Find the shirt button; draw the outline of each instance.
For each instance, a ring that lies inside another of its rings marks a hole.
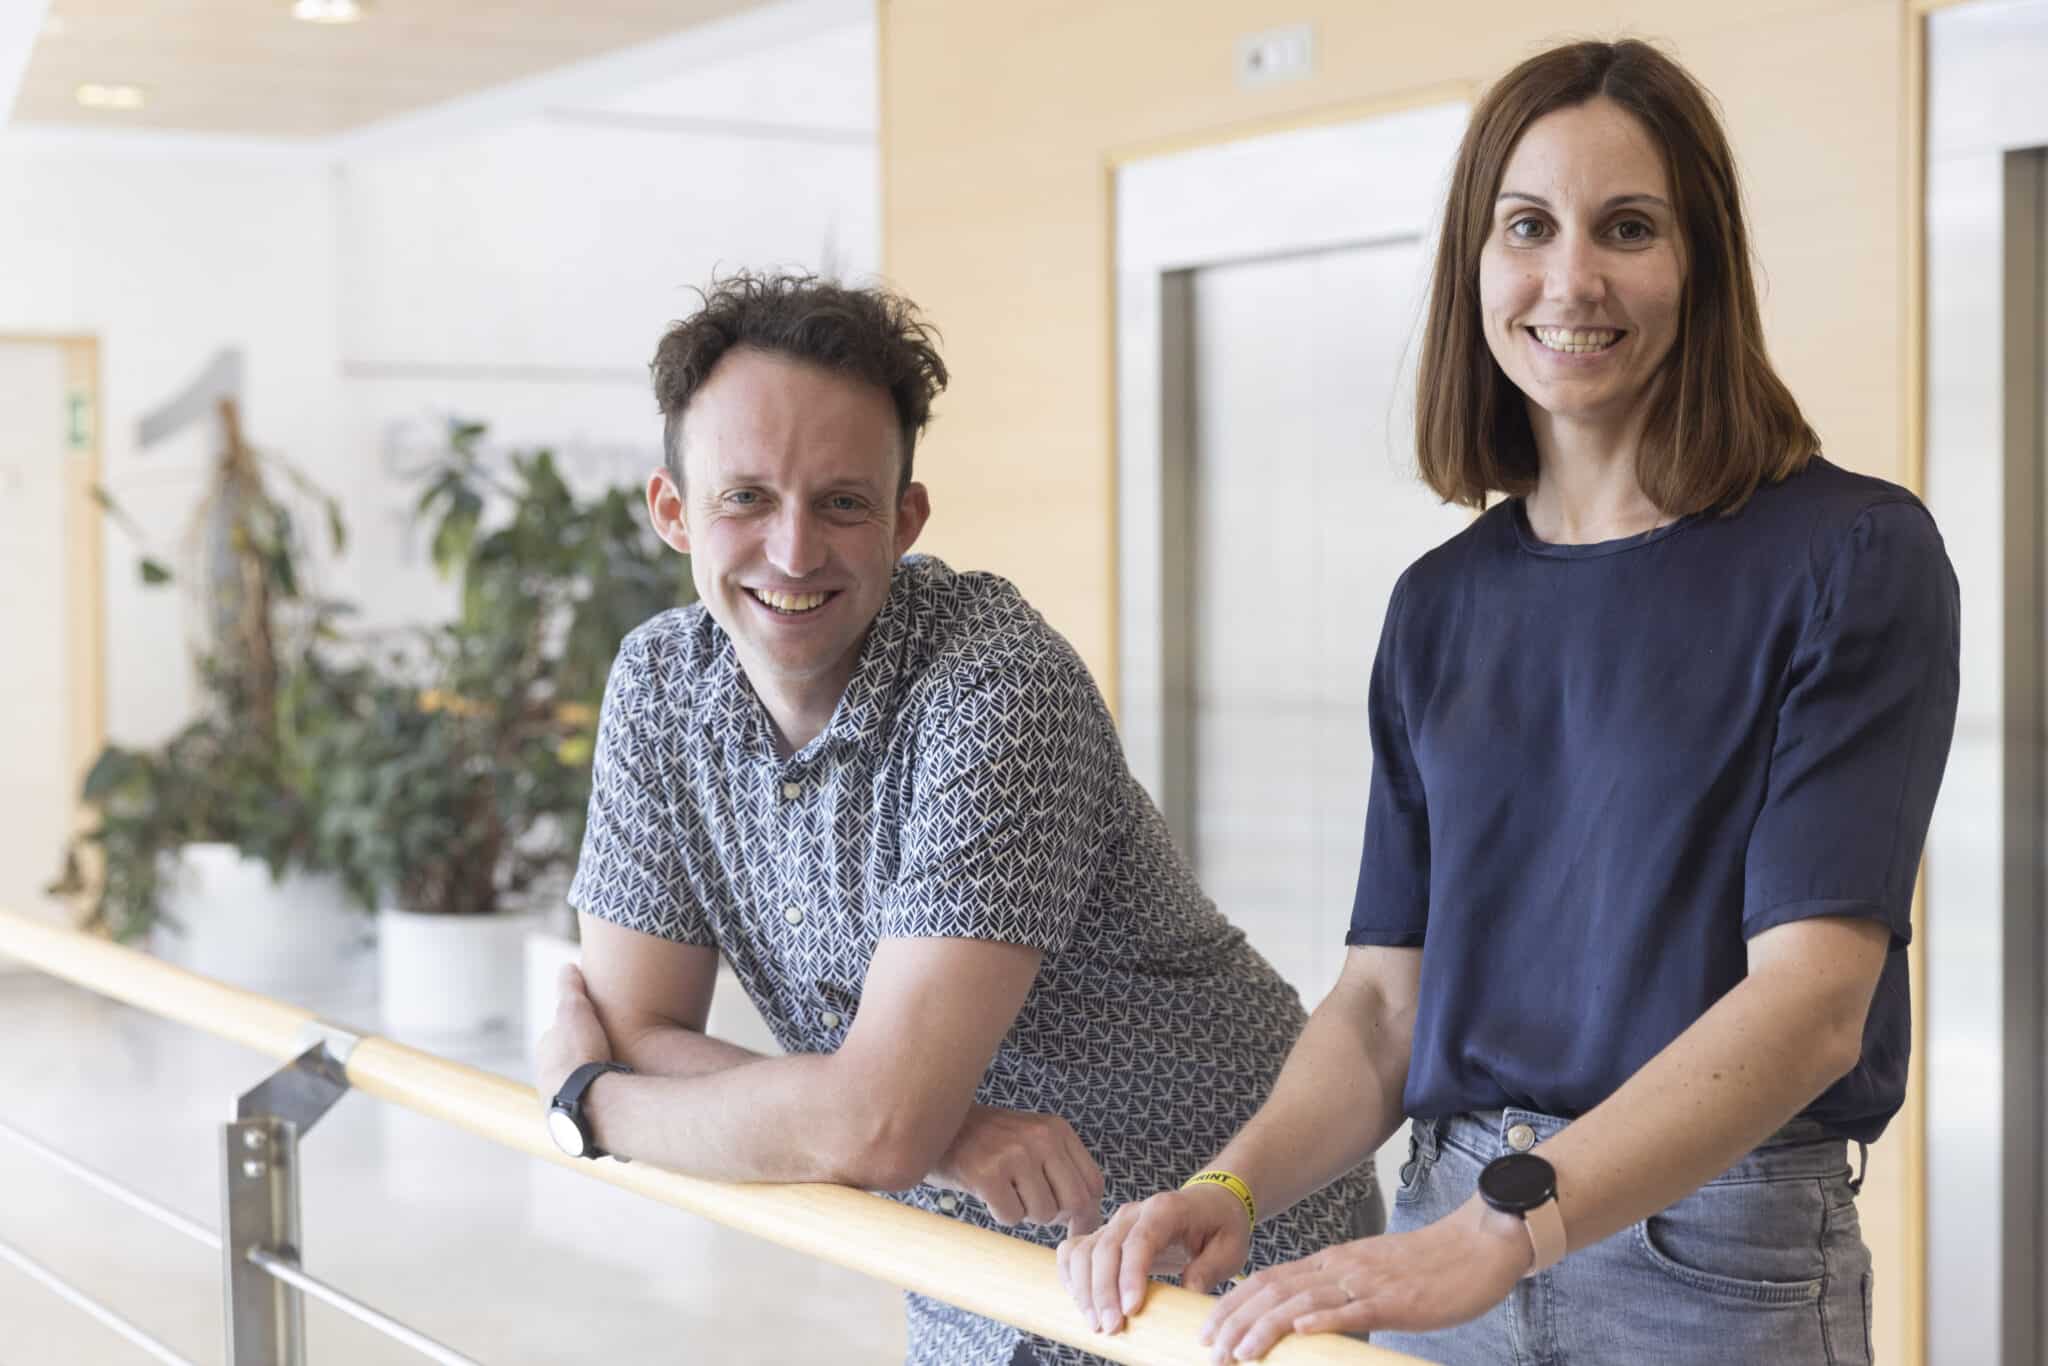
[[[821,1014],[821,1023],[828,1029],[835,1029],[841,1024],[841,1017],[835,1012],[828,1011]]]
[[[1506,1135],[1507,1144],[1517,1152],[1528,1152],[1534,1145],[1537,1138],[1532,1126],[1518,1123],[1510,1128]]]
[[[784,909],[784,917],[787,923],[793,926],[800,924],[805,916],[801,907],[792,904]]]
[[[951,1193],[944,1193],[939,1196],[938,1203],[940,1209],[945,1212],[951,1213],[957,1210],[959,1202],[955,1195]]]
[[[794,800],[801,796],[803,791],[802,784],[795,782],[785,782],[782,787],[782,796],[787,800]]]

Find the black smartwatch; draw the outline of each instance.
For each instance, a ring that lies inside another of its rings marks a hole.
[[[1556,1172],[1548,1160],[1531,1152],[1513,1152],[1493,1159],[1482,1169],[1478,1179],[1478,1194],[1490,1208],[1521,1218],[1532,1242],[1533,1258],[1526,1278],[1546,1269],[1562,1258],[1566,1250],[1566,1232],[1556,1200]]]
[[[557,1147],[569,1156],[594,1159],[608,1155],[596,1146],[587,1120],[582,1111],[582,1098],[596,1078],[610,1072],[632,1073],[631,1067],[615,1062],[592,1062],[581,1065],[571,1072],[551,1102],[547,1118],[548,1130]]]

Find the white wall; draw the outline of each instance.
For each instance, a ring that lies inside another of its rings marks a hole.
[[[659,456],[659,429],[644,368],[664,324],[683,314],[714,269],[771,263],[866,275],[878,260],[874,26],[858,0],[791,0],[652,45],[322,144],[10,127],[0,131],[0,332],[90,333],[102,341],[106,480],[163,550],[175,549],[216,445],[211,430],[198,428],[144,454],[135,449],[137,419],[183,387],[218,348],[238,345],[246,354],[245,426],[255,444],[281,452],[345,500],[354,543],[330,586],[363,602],[372,622],[412,619],[449,597],[435,587],[406,525],[416,489],[401,476],[452,414],[490,421],[494,437],[520,446],[551,445],[583,483],[640,478]],[[138,587],[130,543],[111,533],[107,549],[108,719],[113,739],[148,743],[176,728],[193,705],[181,601]]]
[[[426,585],[417,539],[406,531],[412,494],[393,470],[417,463],[450,414],[489,420],[494,441],[555,447],[574,479],[638,482],[659,458],[659,423],[648,386],[647,363],[664,326],[688,312],[714,270],[781,264],[863,277],[878,263],[878,172],[875,149],[874,26],[863,19],[739,53],[625,91],[561,100],[517,121],[440,136],[418,146],[388,135],[352,151],[337,169],[344,399],[351,447],[369,457],[352,487],[354,521],[363,539],[354,586],[372,620],[401,619],[446,598]]]
[[[11,129],[0,133],[0,332],[88,333],[101,339],[103,481],[167,551],[175,547],[216,447],[210,424],[142,453],[135,434],[141,415],[181,390],[218,348],[235,345],[246,355],[245,426],[252,440],[314,470],[332,469],[345,458],[338,428],[334,204],[329,173],[317,163],[261,143]],[[174,664],[185,656],[182,602],[176,593],[140,587],[132,544],[116,532],[106,540],[107,682],[110,737],[148,743],[175,728],[192,705],[188,671]]]

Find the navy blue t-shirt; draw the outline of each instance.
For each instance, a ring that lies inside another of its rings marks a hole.
[[[1421,991],[1404,1107],[1417,1118],[1512,1105],[1572,1117],[1598,1104],[1746,976],[1746,940],[1777,925],[1814,916],[1872,917],[1889,925],[1893,942],[1868,1019],[1861,1062],[1803,1112],[1844,1137],[1873,1140],[1902,1103],[1911,1041],[1905,948],[1917,865],[1951,739],[1958,696],[1958,587],[1935,525],[1910,492],[1815,459],[1800,475],[1760,489],[1735,516],[1696,515],[1632,538],[1571,547],[1538,542],[1517,499],[1497,505],[1402,575],[1387,612],[1368,699],[1374,764],[1359,882],[1347,944],[1422,947]]]

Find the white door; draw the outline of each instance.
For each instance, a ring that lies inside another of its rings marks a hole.
[[[1123,164],[1117,174],[1119,721],[1131,766],[1159,803],[1205,890],[1314,1007],[1340,972],[1372,764],[1363,705],[1381,618],[1392,583],[1411,559],[1465,525],[1465,514],[1439,506],[1412,475],[1412,360],[1433,224],[1467,111],[1449,104],[1238,140]],[[1398,1132],[1377,1157],[1382,1184],[1390,1190],[1407,1141]]]
[[[64,356],[55,343],[0,342],[0,662],[0,816],[0,908],[55,917],[60,908],[41,891],[58,869],[61,852],[74,820],[77,775],[73,769],[67,660],[66,449]]]
[[[1408,308],[1425,249],[1418,238],[1196,269],[1190,279],[1188,592],[1190,599],[1190,762],[1184,838],[1203,887],[1314,1006],[1337,979],[1355,886],[1372,758],[1366,724],[1366,689],[1387,598],[1401,571],[1424,551],[1466,526],[1469,514],[1443,506],[1416,477],[1400,372],[1411,323]]]

